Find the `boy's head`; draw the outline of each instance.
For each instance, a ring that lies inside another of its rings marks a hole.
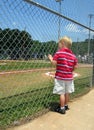
[[[65,36],[61,38],[60,38],[58,43],[59,49],[64,48],[65,47],[70,49],[72,45],[72,41],[70,37]]]

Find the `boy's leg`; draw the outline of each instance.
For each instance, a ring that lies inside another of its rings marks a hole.
[[[55,85],[53,91],[54,94],[59,94],[60,96],[60,106],[55,109],[55,111],[61,113],[61,114],[65,114],[65,85],[64,81],[56,79],[55,80]]]
[[[69,99],[69,93],[66,93],[65,96],[65,105],[68,105]]]
[[[65,95],[63,94],[61,95],[60,96],[60,106],[63,107],[65,106]]]
[[[62,114],[65,114],[66,113],[65,108],[65,94],[61,94],[60,97],[60,108],[57,109],[58,112]]]
[[[69,100],[69,93],[66,93],[65,96],[65,110],[69,110],[68,104]]]
[[[74,84],[73,80],[69,81],[64,82],[66,83],[65,92],[65,109],[68,110],[69,110],[68,106],[69,98],[69,93],[75,92],[74,91]]]

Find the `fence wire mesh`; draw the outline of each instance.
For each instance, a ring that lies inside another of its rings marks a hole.
[[[94,61],[93,57],[94,43],[94,32],[93,28],[90,32],[90,50],[88,55],[88,38],[89,28],[81,26],[72,21],[62,17],[58,14],[51,13],[45,9],[40,7],[36,2],[31,3],[21,0],[1,0],[0,5],[0,64],[0,126],[6,126],[11,124],[11,123],[16,125],[19,124],[18,119],[22,120],[24,118],[28,120],[32,118],[41,113],[44,113],[50,107],[52,103],[58,100],[58,98],[52,94],[52,90],[54,85],[53,82],[54,81],[53,77],[55,72],[55,68],[51,65],[47,57],[48,53],[53,55],[57,50],[58,42],[58,34],[60,33],[60,36],[69,35],[73,40],[73,44],[72,49],[75,54],[78,58],[79,64],[79,68],[75,72],[79,75],[75,79],[75,92],[71,97],[75,97],[89,91],[94,79],[94,67],[93,65]],[[60,32],[58,31],[60,27]],[[55,5],[55,1],[54,2]]]

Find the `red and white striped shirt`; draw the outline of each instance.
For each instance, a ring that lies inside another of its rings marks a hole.
[[[61,49],[55,53],[55,54],[53,58],[53,60],[57,61],[56,71],[55,76],[56,79],[65,80],[73,80],[73,72],[72,74],[75,65],[77,64],[77,58],[76,57],[70,49],[66,48],[63,48]]]

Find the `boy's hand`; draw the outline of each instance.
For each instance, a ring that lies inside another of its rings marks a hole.
[[[52,55],[49,54],[48,57],[51,62],[53,59]]]
[[[54,60],[53,59],[52,55],[49,54],[48,57],[51,63],[56,66],[57,62]]]

